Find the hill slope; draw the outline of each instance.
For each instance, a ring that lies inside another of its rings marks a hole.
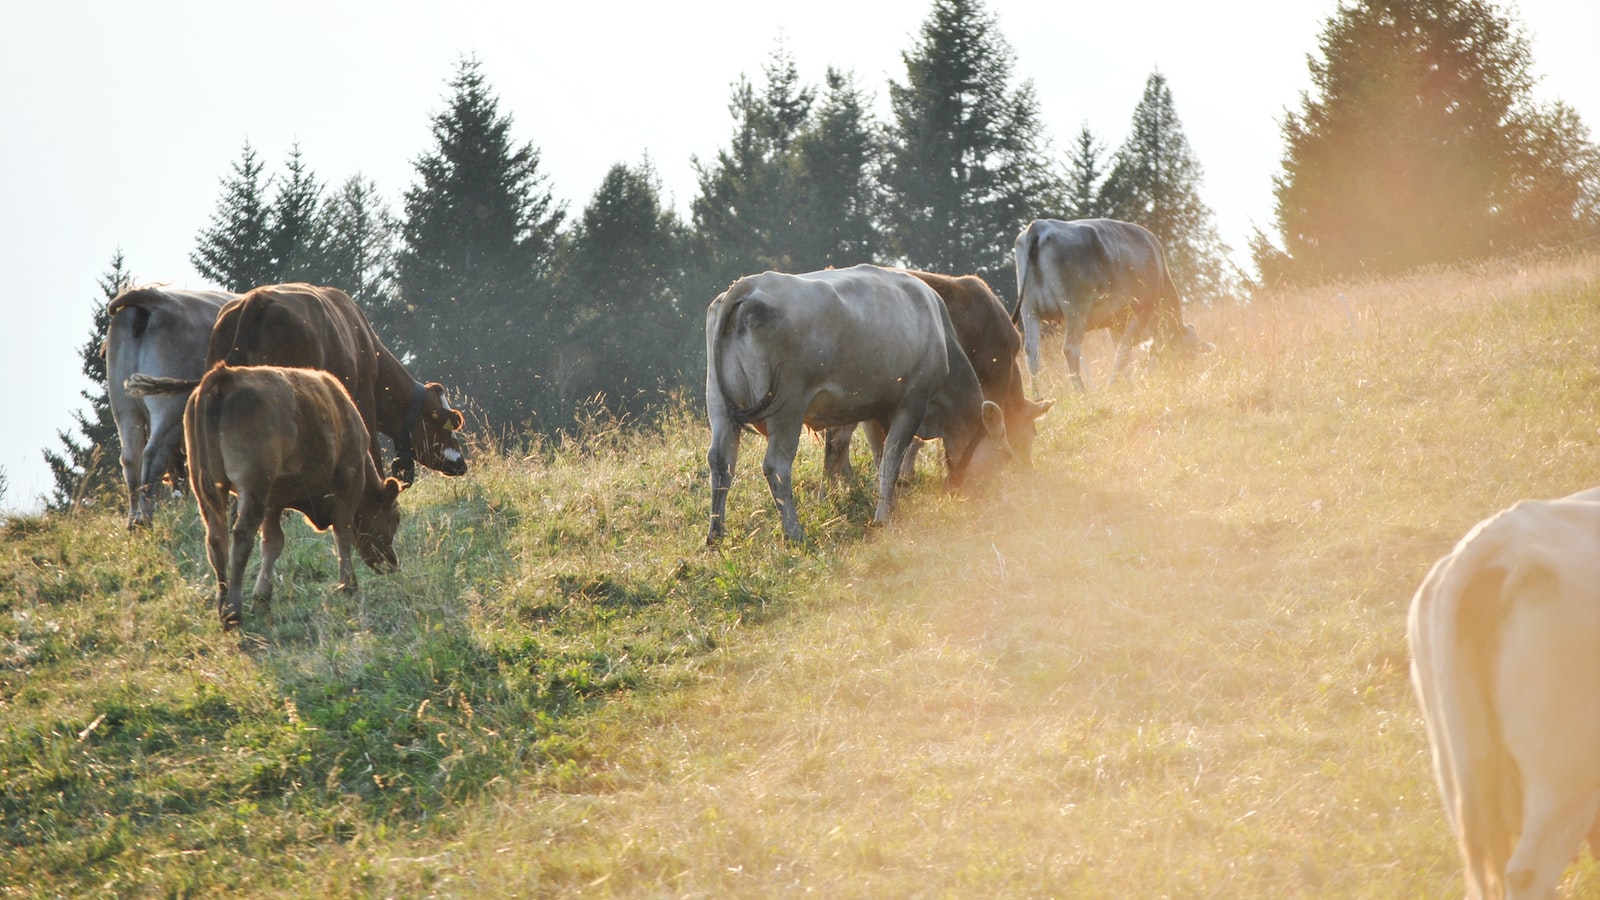
[[[219,633],[194,510],[169,503],[152,533],[126,537],[115,514],[9,521],[0,540],[0,884],[19,893],[523,896],[1454,896],[1460,881],[1405,670],[1404,611],[1421,575],[1473,522],[1521,497],[1560,495],[1600,481],[1600,257],[1585,255],[1333,288],[1191,313],[1216,354],[1078,397],[1053,354],[1043,382],[1061,401],[1042,422],[1034,473],[1012,473],[986,497],[947,498],[928,465],[891,528],[869,531],[870,483],[818,500],[821,448],[804,447],[797,480],[810,546],[785,549],[759,471],[760,438],[750,439],[729,500],[731,542],[706,552],[705,425],[686,411],[649,436],[596,421],[584,441],[512,459],[482,452],[468,478],[425,477],[407,498],[400,574],[364,577],[356,597],[335,596],[330,540],[293,529],[273,610],[247,610],[244,636]],[[1600,895],[1600,869],[1588,860],[1568,875],[1578,896]]]

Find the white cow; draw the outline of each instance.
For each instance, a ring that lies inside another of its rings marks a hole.
[[[120,459],[129,496],[129,528],[150,524],[156,486],[174,463],[174,452],[180,450],[182,416],[186,398],[180,395],[133,397],[125,391],[125,381],[135,373],[198,380],[204,372],[208,340],[222,306],[237,296],[230,293],[148,287],[125,290],[106,307],[110,319],[105,346],[108,399],[121,443]]]
[[[1460,847],[1468,898],[1551,898],[1563,871],[1586,837],[1600,848],[1600,492],[1598,488],[1558,500],[1523,501],[1475,526],[1429,573],[1413,599],[1408,624],[1413,683],[1421,703],[1445,808]]]
[[[707,362],[706,397],[712,434],[708,460],[711,474],[712,506],[707,544],[714,544],[723,536],[726,498],[736,460],[741,428],[749,425],[768,437],[763,469],[781,516],[785,538],[798,543],[804,537],[793,502],[792,467],[803,425],[816,429],[874,421],[886,430],[875,524],[889,520],[898,469],[913,436],[944,441],[951,487],[984,479],[1011,452],[1001,407],[984,399],[974,370],[956,335],[944,302],[925,282],[904,271],[861,265],[797,275],[768,272],[739,279],[709,305],[706,322]]]
[[[1020,232],[1014,244],[1019,303],[1012,317],[1021,327],[1030,373],[1036,376],[1039,369],[1039,344],[1042,322],[1061,322],[1063,327],[1063,348],[1070,372],[1078,389],[1086,387],[1081,374],[1081,344],[1087,331],[1105,328],[1119,334],[1111,379],[1112,383],[1127,364],[1133,345],[1154,337],[1152,352],[1211,349],[1182,318],[1181,299],[1169,273],[1163,249],[1154,234],[1137,224],[1109,219],[1058,220],[1037,218]]]

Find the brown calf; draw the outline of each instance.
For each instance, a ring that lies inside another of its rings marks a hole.
[[[241,621],[243,576],[257,530],[261,533],[262,563],[253,594],[260,603],[270,602],[272,569],[285,544],[280,519],[286,509],[298,510],[319,531],[332,527],[339,561],[339,590],[355,590],[356,580],[350,552],[352,543],[370,568],[383,573],[398,567],[393,541],[399,522],[400,481],[382,477],[369,454],[369,435],[350,396],[337,379],[325,372],[306,369],[217,365],[204,376],[188,401],[183,420],[191,486],[205,524],[208,556],[218,582],[218,611],[225,631]],[[237,514],[229,529],[229,494],[237,494]]]

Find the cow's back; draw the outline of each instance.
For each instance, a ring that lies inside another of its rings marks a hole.
[[[987,398],[999,402],[1013,393],[1021,397],[1020,368],[1017,359],[1021,344],[1021,337],[1001,301],[980,277],[973,275],[954,276],[920,271],[910,272],[934,289],[944,302],[957,338],[973,367]]]
[[[369,394],[377,356],[375,336],[361,311],[343,291],[298,283],[258,287],[223,308],[211,337],[206,359],[208,366],[222,361],[233,367],[266,365],[318,369],[334,374],[357,399]]]
[[[185,379],[199,378],[206,369],[205,355],[211,331],[221,309],[234,296],[218,292],[169,290],[164,288],[141,288],[122,293],[107,307],[110,318],[106,342],[108,386],[119,388],[128,377],[137,373]]]
[[[1057,314],[1070,315],[1075,310],[1085,317],[1087,330],[1115,326],[1133,311],[1132,303],[1155,304],[1168,283],[1163,256],[1154,236],[1137,224],[1105,219],[1092,219],[1067,222],[1051,222],[1038,229],[1035,251],[1039,276],[1054,280],[1057,302],[1070,307]]]
[[[934,291],[907,273],[868,265],[796,275],[768,272],[740,279],[708,308],[708,389],[715,386],[741,419],[799,406],[812,427],[848,424],[875,417],[899,404],[909,390],[934,390],[942,383],[948,367],[945,343],[951,339],[948,314]]]
[[[367,464],[368,434],[346,390],[330,373],[302,368],[267,366],[234,367],[222,364],[209,371],[191,397],[185,419],[186,440],[190,448],[192,476],[197,484],[222,485],[221,497],[229,489],[247,485],[263,492],[271,488],[286,507],[303,508],[318,496],[343,489]]]

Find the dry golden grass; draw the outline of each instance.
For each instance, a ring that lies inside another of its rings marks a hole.
[[[1459,876],[1407,677],[1404,610],[1424,571],[1476,520],[1520,497],[1558,495],[1600,482],[1600,256],[1539,259],[1287,294],[1190,313],[1216,353],[1105,389],[1107,344],[1092,344],[1095,390],[1074,396],[1054,353],[1042,382],[1063,400],[1043,423],[1035,473],[1012,475],[987,498],[945,498],[926,475],[892,527],[844,548],[775,621],[735,631],[673,691],[635,694],[607,709],[593,733],[593,765],[566,786],[508,784],[491,799],[455,813],[459,830],[366,860],[378,891],[500,896],[1446,897],[1460,894]],[[754,554],[776,529],[748,450],[729,509],[754,523],[724,555]],[[1572,896],[1600,897],[1600,867],[1588,858],[1567,875]]]
[[[1282,294],[1189,312],[1215,353],[1145,370],[1106,388],[1109,341],[1090,340],[1091,392],[1075,393],[1054,350],[1040,384],[1060,401],[1043,422],[1033,472],[1011,472],[985,496],[947,497],[928,466],[888,529],[866,529],[872,503],[867,452],[857,448],[858,485],[819,501],[821,447],[805,446],[796,474],[807,547],[784,548],[759,469],[760,439],[749,439],[729,502],[729,541],[705,550],[705,423],[684,410],[647,435],[596,422],[582,441],[513,458],[483,451],[466,479],[424,478],[406,498],[399,574],[363,577],[359,595],[335,595],[329,538],[294,528],[272,610],[247,610],[244,636],[219,633],[193,509],[165,507],[153,532],[126,539],[117,514],[6,523],[0,542],[0,895],[722,897],[1456,897],[1462,888],[1407,673],[1404,610],[1428,566],[1475,521],[1521,497],[1560,495],[1600,481],[1600,254],[1541,258]],[[1600,898],[1600,865],[1588,856],[1566,874],[1569,896]]]

